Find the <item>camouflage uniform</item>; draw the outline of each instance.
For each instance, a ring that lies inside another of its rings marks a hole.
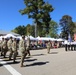
[[[0,41],[1,45],[1,56],[3,56],[3,51],[2,44],[4,40],[4,39],[3,37],[1,43]]]
[[[14,38],[12,45],[13,57],[13,62],[15,62],[17,54],[17,45],[16,38]]]
[[[50,53],[51,44],[50,41],[48,41],[47,46],[47,53]]]
[[[25,37],[23,35],[22,38],[19,43],[19,49],[21,53],[21,57],[20,66],[23,67],[24,60],[27,54],[26,48]]]
[[[26,49],[30,57],[30,38],[28,36],[26,43],[27,47],[26,45]]]
[[[4,39],[3,43],[2,44],[3,54],[4,52],[3,56],[4,54],[4,58],[5,58],[7,50],[8,50],[7,47],[7,39]]]
[[[13,53],[12,48],[12,38],[11,36],[7,43],[8,49],[10,53],[9,54],[9,59],[10,61]]]
[[[1,50],[1,39],[0,41],[0,52]]]

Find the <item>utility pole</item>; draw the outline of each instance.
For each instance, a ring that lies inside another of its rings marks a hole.
[[[37,37],[37,24],[35,24],[35,37]]]

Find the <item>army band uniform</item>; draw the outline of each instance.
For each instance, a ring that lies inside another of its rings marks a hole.
[[[13,56],[13,62],[17,62],[14,60],[16,60],[17,54],[17,42],[15,37],[12,44],[12,50],[13,54],[12,52]]]
[[[9,60],[11,60],[12,55],[13,51],[12,50],[12,38],[11,36],[7,43],[8,49],[10,53],[9,54]]]
[[[22,36],[22,38],[19,43],[19,49],[21,53],[21,57],[20,66],[23,67],[24,60],[27,54],[26,48],[25,37],[26,36]]]

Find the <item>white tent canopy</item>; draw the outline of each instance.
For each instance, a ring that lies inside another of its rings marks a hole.
[[[29,40],[35,40],[35,41],[39,39],[32,37],[34,36],[27,36],[25,37],[26,41],[28,37],[31,39]]]
[[[56,40],[58,41],[65,41],[61,38],[60,38],[58,39]]]
[[[2,40],[3,36],[0,36],[0,40]]]
[[[65,41],[61,38],[57,39],[49,37],[39,37],[38,35],[37,39],[40,40],[49,41],[47,40],[54,41]]]
[[[36,40],[34,41],[40,40],[47,41],[51,40],[49,41],[65,41],[61,38],[57,39],[48,37],[39,37],[39,36],[36,38],[33,37],[33,36],[25,36],[25,40],[27,40],[28,37],[31,39],[29,40]],[[17,37],[12,34],[8,34],[4,36],[1,36],[0,39],[1,41],[2,37],[7,38],[11,38],[9,37],[21,39],[23,38],[21,36],[17,36]]]
[[[27,40],[28,37],[31,39],[29,40],[35,40],[35,41],[39,39],[35,38],[32,36],[25,36],[25,40]],[[22,39],[22,37],[20,36],[16,37],[19,39]]]
[[[7,38],[13,37],[11,38],[15,38],[17,37],[12,34],[8,34],[2,37]]]
[[[15,37],[18,39],[22,39],[22,37],[20,36]]]
[[[56,39],[48,37],[39,37],[38,35],[37,39],[39,40],[50,41],[48,40],[52,41],[56,41]]]

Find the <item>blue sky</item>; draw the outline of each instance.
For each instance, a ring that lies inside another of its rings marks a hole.
[[[28,19],[28,16],[26,15],[22,16],[19,12],[20,9],[24,9],[25,7],[23,0],[0,0],[0,30],[3,30],[10,31],[17,27],[17,26],[22,25],[33,24],[33,20],[32,19]],[[57,21],[55,22],[59,23],[59,21],[62,17],[64,15],[68,15],[72,17],[73,22],[76,22],[76,15],[75,17],[76,13],[76,7],[75,9],[76,5],[76,0],[44,0],[47,1],[53,6],[54,10],[51,14],[51,16],[52,20]]]

